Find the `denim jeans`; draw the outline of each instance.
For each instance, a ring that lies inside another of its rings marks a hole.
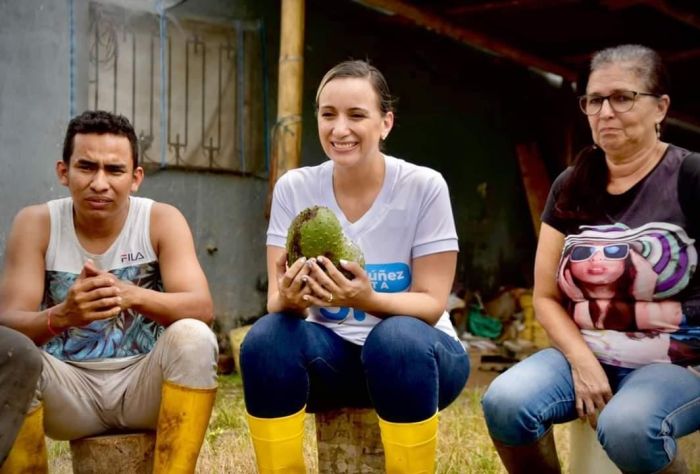
[[[655,472],[661,470],[675,458],[677,448],[676,439],[700,429],[700,377],[687,369],[673,364],[653,364],[637,369],[626,369],[604,365],[614,396],[600,412],[597,427],[597,437],[611,460],[624,472]],[[563,423],[576,419],[575,396],[571,367],[562,353],[550,347],[541,351],[517,364],[494,380],[481,401],[491,437],[507,445],[523,445],[531,443],[543,436],[553,423]]]
[[[276,313],[267,315],[257,321],[244,340],[241,349],[241,361],[246,409],[253,416],[264,418],[283,417],[297,412],[306,406],[309,413],[344,407],[374,407],[381,418],[393,422],[415,422],[427,419],[456,399],[465,384],[469,373],[469,359],[461,343],[439,330],[413,317],[397,316],[387,318],[373,328],[362,347],[338,337],[332,330],[289,314]]]

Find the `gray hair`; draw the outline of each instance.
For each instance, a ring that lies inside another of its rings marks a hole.
[[[634,44],[627,44],[604,49],[595,53],[591,61],[590,68],[591,73],[602,67],[612,64],[623,65],[630,68],[644,83],[650,93],[661,95],[670,93],[670,87],[668,74],[665,66],[659,54],[653,50],[645,46]]]

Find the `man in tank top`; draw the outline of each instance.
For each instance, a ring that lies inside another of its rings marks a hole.
[[[54,439],[70,440],[116,430],[157,430],[154,472],[193,472],[211,411],[216,389],[217,341],[209,327],[213,310],[207,282],[196,256],[192,235],[184,216],[173,206],[134,196],[145,176],[138,162],[138,143],[133,127],[124,117],[101,111],[88,111],[71,120],[66,134],[62,159],[55,164],[59,182],[68,188],[71,196],[24,208],[16,216],[7,243],[4,272],[0,284],[0,323],[25,334],[41,347],[43,369],[34,400],[15,443],[1,471],[16,472],[46,464],[46,456],[28,456],[21,450],[43,443],[44,432]]]

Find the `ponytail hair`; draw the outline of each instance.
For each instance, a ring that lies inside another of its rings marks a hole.
[[[608,182],[608,171],[604,152],[595,145],[590,145],[581,150],[575,159],[571,171],[564,182],[554,208],[554,214],[557,218],[578,221],[594,221],[603,216],[604,199]]]

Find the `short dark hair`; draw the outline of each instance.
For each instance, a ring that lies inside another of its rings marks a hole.
[[[315,102],[315,110],[318,111],[320,94],[323,88],[331,81],[338,78],[360,78],[368,80],[377,94],[379,101],[378,106],[383,115],[394,111],[394,104],[395,100],[391,95],[387,82],[384,76],[378,69],[367,62],[362,60],[350,60],[339,63],[329,70],[323,77],[317,90]]]
[[[133,167],[135,170],[139,164],[138,147],[138,141],[133,127],[127,118],[123,116],[109,112],[100,110],[88,110],[73,118],[69,123],[64,141],[63,150],[63,160],[67,166],[74,150],[74,138],[76,134],[108,134],[126,137],[130,141],[132,157]]]

